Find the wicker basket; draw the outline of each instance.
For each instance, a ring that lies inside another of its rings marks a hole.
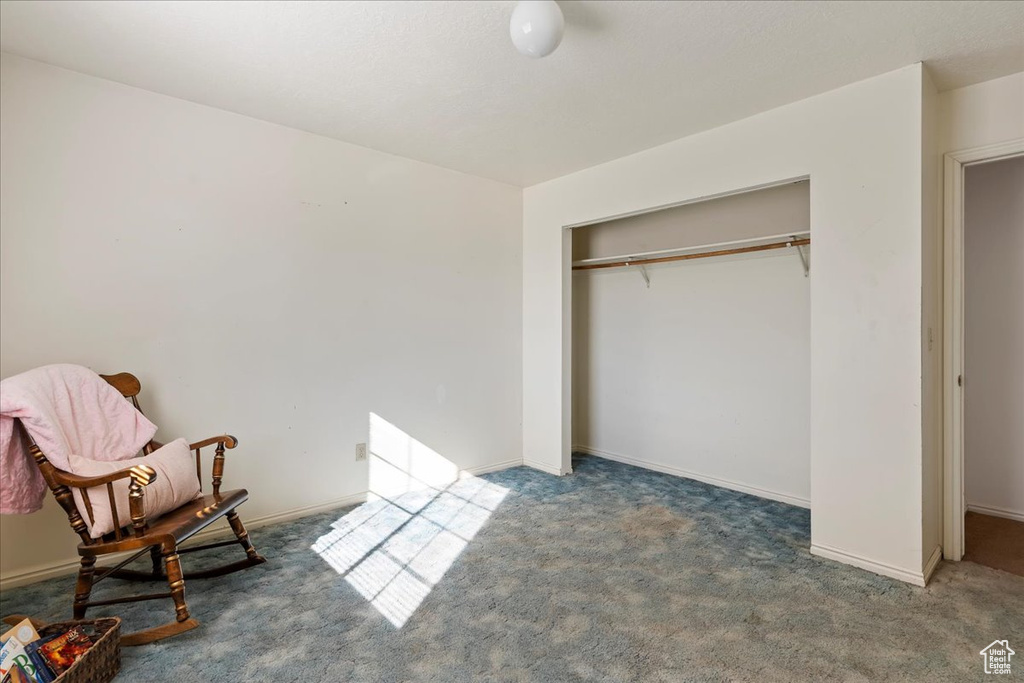
[[[102,634],[91,647],[69,668],[62,674],[56,678],[54,683],[107,683],[113,679],[120,670],[120,631],[121,619],[116,617],[51,623],[38,630],[40,636],[44,636],[62,633],[77,625],[91,624]]]

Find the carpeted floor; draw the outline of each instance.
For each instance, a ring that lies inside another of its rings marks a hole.
[[[966,562],[941,565],[928,589],[917,588],[810,555],[808,511],[687,480],[588,457],[577,460],[574,475],[558,478],[522,466],[461,483],[442,494],[404,500],[402,508],[380,503],[257,530],[252,535],[269,564],[224,578],[189,583],[188,604],[203,626],[180,637],[124,651],[122,681],[273,681],[769,681],[984,680],[980,650],[997,638],[1024,648],[1024,578]],[[59,578],[3,593],[1,611],[55,619],[69,616],[73,578]],[[171,614],[169,602],[118,606],[130,628],[153,624]],[[214,560],[237,557],[238,548],[216,550]],[[110,581],[100,585],[97,598],[124,584]],[[187,569],[199,558],[186,554]]]

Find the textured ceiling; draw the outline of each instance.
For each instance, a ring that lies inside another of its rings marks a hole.
[[[520,186],[539,182],[923,60],[940,89],[949,89],[1024,70],[1024,2],[561,2],[568,26],[561,47],[547,59],[533,60],[516,53],[507,34],[511,2],[26,2],[6,0],[0,4],[0,50],[120,82]]]

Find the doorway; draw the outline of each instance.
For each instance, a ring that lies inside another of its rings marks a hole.
[[[1024,413],[1024,311],[1019,304],[1024,297],[1024,140],[945,156],[945,324],[946,338],[944,363],[945,427],[945,508],[943,554],[949,560],[964,559],[1024,575],[1024,429],[1019,416]]]

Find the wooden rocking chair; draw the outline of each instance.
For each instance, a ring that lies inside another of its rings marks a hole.
[[[144,511],[145,488],[156,479],[156,471],[146,466],[136,466],[98,477],[83,477],[57,469],[50,463],[19,422],[18,428],[50,489],[67,515],[72,528],[82,540],[77,549],[81,558],[73,605],[74,619],[83,619],[88,608],[103,605],[167,598],[174,601],[176,621],[125,635],[120,641],[125,645],[141,645],[172,636],[197,627],[200,623],[191,617],[185,599],[185,580],[216,577],[266,562],[254,548],[235,509],[249,497],[245,489],[221,491],[225,449],[233,449],[238,443],[233,436],[221,435],[190,444],[189,449],[195,452],[197,472],[202,485],[201,449],[216,445],[212,466],[212,494],[203,496],[153,520],[147,520]],[[115,521],[119,516],[112,482],[130,477],[127,505],[131,515],[131,527],[119,528],[97,540],[90,537],[82,513],[93,516],[86,489],[105,485]],[[93,585],[107,577],[138,581],[167,581],[170,591],[123,598],[89,601]],[[179,554],[237,544],[245,550],[246,559],[208,570],[183,575]],[[236,539],[180,549],[179,544],[222,517],[226,517]],[[102,377],[140,410],[137,396],[141,389],[139,380],[128,372]],[[136,550],[131,556],[113,567],[95,567],[98,556]],[[123,567],[149,551],[152,559],[152,572],[130,570]],[[78,510],[71,488],[82,489],[86,510]],[[162,445],[152,440],[142,451],[148,454]]]

